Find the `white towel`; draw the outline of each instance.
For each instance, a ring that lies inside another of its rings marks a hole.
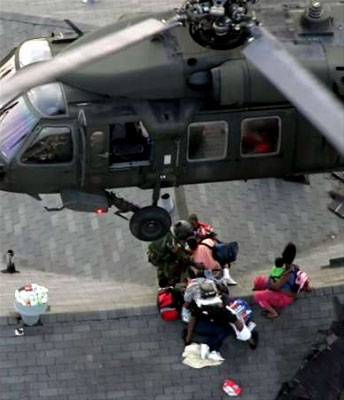
[[[201,345],[196,343],[189,344],[191,345],[186,346],[182,355],[183,359],[183,364],[190,366],[190,367],[199,369],[204,367],[211,366],[216,366],[220,365],[224,362],[222,361],[215,361],[207,359],[202,359],[201,356]]]

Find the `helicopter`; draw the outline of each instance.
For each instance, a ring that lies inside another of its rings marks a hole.
[[[132,211],[129,225],[131,233],[140,240],[151,241],[161,237],[171,228],[171,218],[167,211],[157,206],[161,188],[188,184],[273,177],[281,178],[304,174],[341,170],[344,166],[344,3],[336,2],[323,4],[313,0],[305,7],[287,6],[255,9],[256,0],[187,0],[177,9],[161,13],[127,16],[108,26],[88,33],[83,32],[70,21],[72,32],[27,40],[14,49],[0,64],[1,101],[0,120],[0,190],[27,194],[41,201],[40,194],[60,193],[63,208],[85,212],[106,213],[113,206],[118,208],[117,215]],[[111,188],[135,187],[152,190],[152,204],[142,208],[115,194]]]

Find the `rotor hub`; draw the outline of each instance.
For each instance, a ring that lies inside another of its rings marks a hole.
[[[240,46],[246,41],[249,35],[247,29],[247,25],[252,23],[255,19],[254,15],[249,12],[248,3],[254,4],[258,0],[214,0],[210,1],[200,0],[187,0],[183,6],[182,11],[186,16],[186,20],[189,26],[191,36],[199,44],[205,47],[210,47],[216,49],[228,49]]]

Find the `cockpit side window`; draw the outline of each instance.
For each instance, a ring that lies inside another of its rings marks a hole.
[[[23,163],[36,164],[51,164],[72,162],[73,158],[73,141],[70,128],[64,127],[46,127],[41,130],[37,138],[25,152],[22,156],[21,160]]]

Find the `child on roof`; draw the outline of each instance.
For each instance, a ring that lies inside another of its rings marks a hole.
[[[281,257],[277,257],[275,260],[275,264],[273,268],[270,270],[269,279],[275,282],[281,277],[285,270],[284,267],[284,259]]]
[[[196,214],[191,214],[188,218],[188,222],[191,224],[193,231],[194,236],[196,237],[198,241],[202,241],[204,239],[211,237],[215,237],[216,235],[214,232],[213,228],[208,224],[204,223],[203,221],[199,220]]]

